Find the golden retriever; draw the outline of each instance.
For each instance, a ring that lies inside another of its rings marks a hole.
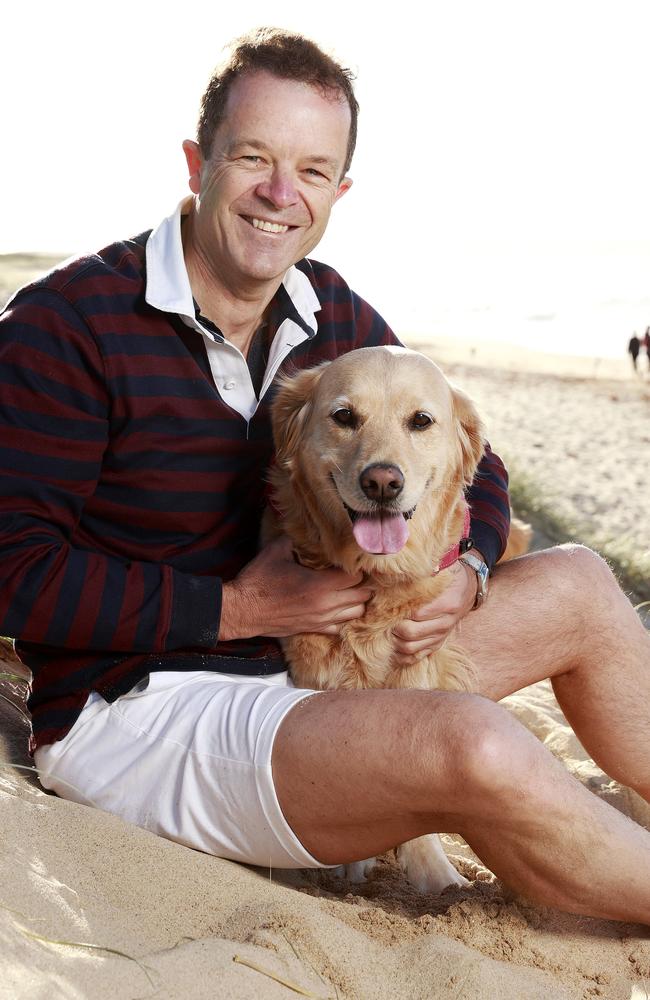
[[[435,688],[460,691],[472,690],[472,663],[453,637],[438,651],[405,668],[393,665],[393,627],[446,588],[449,563],[454,561],[469,521],[464,491],[471,482],[484,449],[484,428],[469,397],[450,385],[438,367],[423,355],[399,347],[362,348],[282,381],[271,411],[277,460],[270,474],[272,501],[264,531],[265,539],[282,531],[292,539],[297,560],[307,567],[337,566],[351,573],[362,571],[374,592],[363,617],[343,625],[339,636],[304,634],[282,640],[295,685],[309,688]],[[398,848],[398,858],[410,881],[423,891],[439,891],[448,884],[465,882],[445,856],[437,836],[422,837]],[[349,875],[362,879],[370,863],[346,866]]]

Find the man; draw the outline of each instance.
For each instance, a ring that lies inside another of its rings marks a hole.
[[[275,637],[309,631],[336,633],[344,622],[362,615],[370,593],[362,579],[334,570],[315,572],[297,565],[282,540],[254,555],[255,528],[261,511],[260,480],[271,452],[268,424],[269,385],[282,362],[305,366],[357,346],[395,342],[384,322],[330,269],[305,259],[327,226],[331,208],[351,186],[347,174],[356,132],[356,106],[347,75],[309,42],[277,31],[243,39],[205,92],[197,142],[184,143],[193,200],[153,232],[69,265],[16,296],[2,320],[4,481],[1,631],[14,635],[35,679],[31,699],[36,757],[43,784],[196,848],[239,860],[288,867],[330,865],[362,859],[429,831],[458,831],[503,880],[536,900],[577,912],[650,923],[650,866],[650,835],[577,784],[495,701],[525,685],[551,675],[558,698],[582,742],[609,773],[650,799],[649,640],[602,560],[581,547],[561,548],[516,561],[495,571],[486,603],[484,570],[458,561],[451,590],[395,630],[396,661],[405,664],[437,647],[456,625],[477,667],[476,695],[411,691],[304,692],[288,686]],[[501,466],[489,452],[473,490],[472,532],[487,563],[497,560],[507,523]]]

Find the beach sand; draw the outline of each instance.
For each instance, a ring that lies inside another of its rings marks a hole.
[[[165,1000],[284,998],[298,994],[272,977],[279,977],[312,997],[350,1000],[432,1000],[461,997],[465,1000],[643,999],[650,976],[650,933],[641,927],[566,915],[513,898],[474,858],[459,838],[443,837],[447,850],[471,885],[432,896],[416,894],[387,856],[363,887],[349,884],[331,874],[254,869],[204,855],[137,829],[107,814],[42,793],[27,772],[8,767],[7,760],[24,760],[24,727],[18,710],[2,702],[2,732],[13,729],[14,739],[7,741],[0,777],[0,813],[3,833],[0,878],[1,996],[11,1000],[130,1000],[153,997]],[[507,706],[594,792],[650,828],[650,808],[629,791],[606,778],[588,758],[567,726],[548,685],[542,682],[507,700]]]
[[[411,890],[391,858],[385,858],[365,886],[350,886],[330,873],[284,872],[249,868],[207,856],[153,836],[106,814],[42,793],[29,772],[11,767],[11,762],[26,765],[26,725],[21,713],[24,682],[5,679],[1,686],[0,727],[6,739],[0,778],[0,811],[3,834],[0,873],[0,936],[2,943],[0,997],[9,1000],[84,1000],[88,998],[180,1000],[312,997],[345,1000],[493,1000],[588,1000],[645,1000],[650,992],[650,931],[639,927],[566,915],[513,898],[474,858],[459,838],[444,837],[446,848],[472,884],[432,897]],[[648,550],[647,508],[650,384],[623,372],[594,379],[561,368],[567,359],[548,362],[553,373],[513,352],[492,361],[479,350],[469,358],[456,344],[420,344],[476,399],[485,416],[492,446],[511,460],[574,519],[576,540],[592,531],[635,535]],[[650,808],[631,792],[611,781],[591,762],[566,723],[547,682],[510,697],[505,704],[590,790],[650,829]],[[16,671],[5,649],[6,672]]]

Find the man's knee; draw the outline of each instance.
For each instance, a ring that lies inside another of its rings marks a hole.
[[[502,707],[487,699],[477,695],[446,695],[444,724],[439,730],[437,752],[442,755],[445,788],[444,792],[450,811],[480,811],[482,801],[498,810],[500,800],[513,794],[529,781],[533,782],[542,757],[546,754],[541,744]]]
[[[626,601],[608,564],[599,554],[586,546],[575,543],[566,543],[540,553],[541,558],[535,565],[537,586],[551,596],[559,616],[570,617],[576,630],[584,632],[587,638],[593,634],[593,623],[596,619],[602,625],[603,615],[607,617],[613,612],[615,604],[620,600]]]
[[[554,567],[551,575],[556,581],[558,600],[568,613],[572,614],[576,630],[583,633],[587,643],[594,640],[602,641],[605,633],[616,631],[620,625],[624,626],[632,607],[605,559],[588,547],[576,544],[565,544],[554,549]]]
[[[573,580],[587,581],[593,585],[608,586],[615,585],[616,581],[606,561],[595,551],[584,545],[576,543],[566,543],[551,549],[562,568]]]
[[[540,560],[536,567],[537,572],[542,570],[545,580],[562,595],[568,597],[581,593],[593,586],[608,586],[615,581],[604,559],[593,550],[581,544],[575,543],[564,543],[539,553]]]

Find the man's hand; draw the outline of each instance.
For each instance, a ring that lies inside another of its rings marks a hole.
[[[400,667],[410,666],[440,648],[450,632],[467,613],[473,608],[477,591],[477,581],[475,572],[462,561],[457,561],[449,570],[449,585],[442,595],[421,607],[414,613],[413,617],[398,624],[392,632],[395,639],[393,665]]]
[[[362,616],[373,592],[368,586],[362,586],[363,574],[350,575],[338,569],[313,570],[301,566],[293,559],[291,540],[283,536],[264,548],[234,579],[223,586],[222,611],[219,638],[223,640],[252,637],[258,635],[280,637],[306,632],[338,634],[342,623]]]

